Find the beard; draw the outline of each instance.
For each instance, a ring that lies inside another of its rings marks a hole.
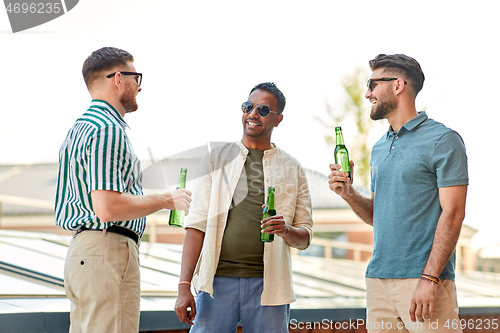
[[[387,98],[383,101],[377,99],[377,103],[375,108],[370,114],[370,118],[373,120],[377,120],[386,119],[389,114],[396,109],[398,105],[396,100]]]
[[[121,104],[125,110],[126,113],[134,112],[138,109],[138,105],[136,99],[136,95],[132,89],[129,89],[125,94],[121,96],[120,101]]]

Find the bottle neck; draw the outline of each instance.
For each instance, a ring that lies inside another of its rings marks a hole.
[[[270,190],[268,194],[268,197],[266,205],[267,205],[270,210],[272,209],[272,210],[276,209],[274,207],[274,190]]]
[[[336,131],[336,145],[344,145],[344,141],[342,131]]]
[[[186,172],[183,172],[181,171],[178,181],[177,188],[185,188],[186,184]]]

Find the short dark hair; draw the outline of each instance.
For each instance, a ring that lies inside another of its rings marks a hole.
[[[256,90],[263,90],[268,92],[272,94],[277,100],[278,111],[281,115],[285,107],[286,102],[286,98],[285,97],[281,91],[276,85],[274,82],[264,82],[266,83],[261,83],[257,85],[251,90],[250,94]]]
[[[122,65],[127,65],[127,62],[133,62],[134,60],[133,56],[128,52],[118,48],[110,47],[104,47],[100,49],[93,52],[85,61],[83,65],[82,72],[87,88],[91,88],[89,87],[102,71],[111,70],[116,67]]]
[[[384,54],[379,54],[378,56],[368,62],[372,71],[373,71],[379,68],[384,68],[393,71],[398,74],[402,74],[405,80],[409,82],[416,96],[422,88],[424,83],[425,77],[421,68],[418,62],[414,58],[401,54],[388,55]]]

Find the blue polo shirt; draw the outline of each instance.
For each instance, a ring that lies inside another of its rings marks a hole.
[[[374,249],[365,277],[374,278],[420,278],[431,249],[438,220],[442,211],[439,199],[439,188],[468,184],[467,158],[464,144],[459,134],[440,123],[428,118],[425,112],[420,112],[417,116],[408,122],[396,134],[391,128],[373,147],[371,158],[371,190],[374,194],[373,228],[374,232]],[[447,279],[454,279],[455,253],[444,269],[440,277]]]

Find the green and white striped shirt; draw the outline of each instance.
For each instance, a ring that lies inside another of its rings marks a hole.
[[[55,212],[56,224],[66,230],[78,230],[83,225],[92,229],[103,229],[113,225],[118,225],[131,229],[142,237],[145,226],[145,217],[127,221],[119,221],[104,223],[99,220],[92,208],[91,190],[109,190],[136,195],[142,195],[142,176],[140,162],[133,150],[125,131],[128,126],[116,109],[106,102],[101,100],[93,100],[89,109],[75,123],[68,133],[59,153],[59,170],[55,203]]]

